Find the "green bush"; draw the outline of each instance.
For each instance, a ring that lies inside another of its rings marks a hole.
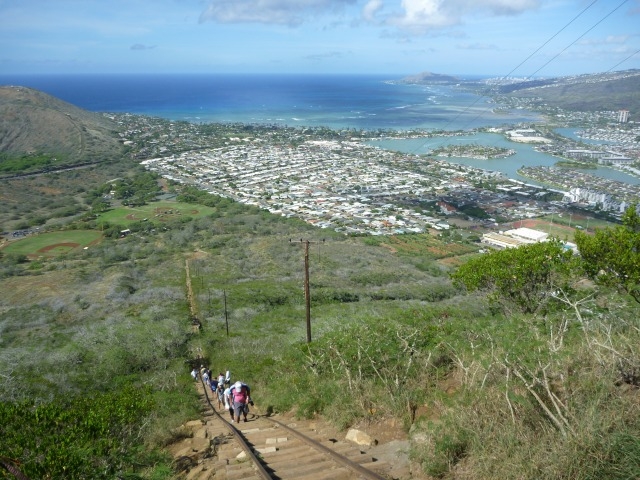
[[[22,473],[32,478],[58,478],[81,479],[85,478],[106,479],[132,472],[131,459],[136,456],[137,462],[141,460],[138,450],[138,436],[145,419],[154,406],[149,389],[127,388],[118,392],[88,395],[70,400],[61,400],[35,406],[30,402],[16,404],[0,403],[0,436],[3,442],[3,455],[20,463]]]

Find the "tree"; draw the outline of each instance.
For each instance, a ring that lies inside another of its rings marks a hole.
[[[101,198],[96,198],[91,204],[91,208],[93,212],[98,213],[104,212],[108,210],[110,207],[110,202],[105,199]]]
[[[637,212],[636,205],[632,205],[625,212],[623,216],[623,224],[614,228],[596,229],[594,236],[577,230],[575,238],[582,260],[582,265],[587,275],[599,284],[617,288],[631,296],[636,302],[640,303],[640,217]]]
[[[535,313],[545,307],[555,291],[559,288],[569,291],[569,282],[573,253],[567,250],[559,240],[555,239],[547,242],[541,242],[493,252],[471,259],[452,274],[453,283],[470,291],[486,291],[493,302],[502,305],[506,310],[513,305],[523,313]]]

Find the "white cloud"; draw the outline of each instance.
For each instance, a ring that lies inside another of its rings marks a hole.
[[[200,22],[211,21],[221,23],[258,23],[297,26],[303,23],[307,17],[319,13],[337,11],[350,4],[355,4],[357,0],[212,0],[206,10],[201,14]]]
[[[484,43],[461,43],[456,45],[457,48],[465,50],[498,50],[498,47],[496,45]]]
[[[374,22],[377,13],[382,9],[383,5],[383,0],[369,0],[362,10],[362,15],[363,19],[369,22]]]
[[[600,38],[584,39],[578,42],[578,44],[583,45],[591,45],[624,44],[632,38],[630,35],[610,35],[602,39]]]
[[[343,56],[343,52],[331,51],[333,52],[329,52],[318,54],[313,54],[305,56],[304,58],[308,60],[315,61],[319,61],[332,58],[339,58]]]
[[[401,5],[402,13],[388,17],[388,23],[397,27],[418,33],[423,33],[430,30],[441,29],[461,24],[466,16],[473,14],[502,16],[507,15],[517,15],[539,7],[542,0],[402,0]]]

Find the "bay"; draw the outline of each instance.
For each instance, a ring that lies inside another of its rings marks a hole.
[[[172,120],[185,120],[193,122],[229,122],[252,123],[370,130],[389,129],[405,130],[416,129],[469,130],[483,126],[495,126],[540,120],[538,114],[522,110],[506,111],[495,111],[490,99],[473,94],[451,85],[409,85],[398,83],[399,78],[376,75],[80,75],[8,76],[0,76],[0,83],[6,85],[20,85],[40,90],[87,110],[98,112],[123,112],[156,116]]]
[[[0,75],[0,84],[25,86],[37,89],[84,109],[96,112],[132,113],[193,122],[232,122],[371,130],[470,130],[481,127],[495,127],[541,121],[537,113],[524,110],[495,110],[491,100],[461,89],[453,85],[408,85],[398,82],[399,78],[376,75],[257,75]],[[502,159],[483,160],[447,157],[449,161],[504,173],[510,178],[535,183],[517,174],[517,169],[523,166],[553,166],[559,159],[539,152],[530,145],[509,142],[499,135],[481,133],[466,137],[436,137],[424,140],[391,140],[383,147],[411,153],[422,153],[448,142],[464,142],[507,147],[517,150],[516,155]],[[640,183],[637,178],[610,168],[599,167],[589,173],[634,184]]]
[[[481,159],[450,157],[438,157],[451,162],[491,171],[501,172],[509,178],[533,184],[538,183],[518,174],[517,170],[522,167],[539,166],[552,167],[561,159],[535,150],[533,145],[509,141],[503,135],[494,133],[478,133],[464,136],[436,136],[429,138],[389,139],[370,142],[370,144],[385,149],[414,154],[425,154],[435,148],[453,144],[476,144],[486,146],[502,147],[515,150],[515,154],[506,158]],[[618,170],[608,167],[598,166],[597,169],[582,171],[585,173],[634,185],[640,184],[640,178],[635,177]]]

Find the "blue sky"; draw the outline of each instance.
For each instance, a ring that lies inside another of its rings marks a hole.
[[[412,74],[424,71],[448,74],[514,75],[519,77],[565,75],[640,68],[640,0],[454,0],[0,0],[0,73],[323,73]]]

